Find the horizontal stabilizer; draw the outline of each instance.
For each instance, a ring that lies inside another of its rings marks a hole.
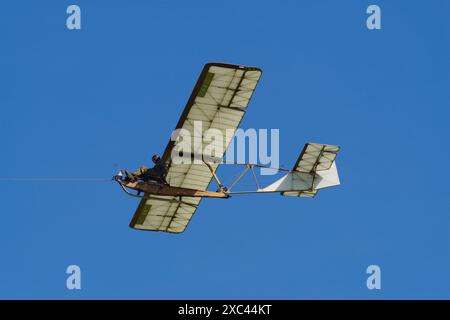
[[[293,169],[294,171],[305,172],[316,172],[329,169],[335,160],[340,147],[335,145],[320,144],[314,143],[306,143]]]

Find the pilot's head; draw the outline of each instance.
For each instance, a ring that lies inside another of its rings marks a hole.
[[[155,153],[152,157],[153,164],[154,163],[156,164],[159,160],[160,162],[160,156],[156,154]]]

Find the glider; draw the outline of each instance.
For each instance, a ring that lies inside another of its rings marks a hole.
[[[283,177],[266,187],[250,191],[233,191],[233,188],[248,171],[253,171],[254,167],[265,167],[257,164],[242,164],[245,168],[239,177],[228,188],[224,187],[215,173],[221,161],[202,158],[201,163],[179,164],[174,162],[171,155],[177,143],[171,138],[162,156],[161,160],[166,169],[164,173],[164,183],[160,181],[131,181],[123,179],[124,175],[122,169],[114,178],[126,193],[142,199],[130,223],[130,227],[139,230],[179,233],[184,231],[203,198],[228,198],[233,195],[256,193],[279,193],[284,196],[314,197],[320,189],[339,185],[339,178],[335,164],[335,160],[340,147],[333,145],[310,143],[305,145],[294,167],[290,170],[278,168],[286,173]],[[247,109],[248,104],[263,72],[259,68],[220,63],[208,63],[204,67],[182,114],[175,128],[193,131],[195,121],[201,121],[203,128],[220,130],[223,134],[227,130],[236,131]],[[211,180],[215,180],[219,188],[215,191],[208,191]],[[223,141],[225,150],[233,137],[229,137]],[[133,194],[130,189],[139,193]]]

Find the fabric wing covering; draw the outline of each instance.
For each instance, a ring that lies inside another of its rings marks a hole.
[[[292,171],[296,171],[310,174],[311,185],[313,185],[316,172],[324,171],[330,169],[334,162],[341,147],[334,145],[330,145],[314,143],[306,143]],[[311,190],[307,191],[290,191],[282,192],[281,195],[288,196],[313,197],[317,194],[318,190]]]
[[[201,155],[206,146],[215,150],[222,150],[221,154],[212,154],[217,161],[213,162],[208,161],[215,172],[229,144],[245,113],[249,102],[262,73],[259,68],[217,63],[210,63],[205,65],[201,74],[175,129],[184,129],[189,131],[192,138],[192,152],[191,157],[199,157],[197,163],[185,164],[177,164],[177,161],[172,161],[172,154],[177,151],[177,141],[169,141],[162,158],[167,167],[166,181],[172,186],[201,190],[207,190],[212,178],[212,174],[206,165],[201,162]],[[146,195],[142,200],[129,226],[139,230],[162,231],[174,233],[183,232],[191,219],[201,201],[201,197],[181,197]],[[216,141],[203,132],[208,129],[220,130],[223,137],[223,141]],[[202,141],[202,145],[193,143],[195,139]],[[184,151],[183,157],[187,156]]]

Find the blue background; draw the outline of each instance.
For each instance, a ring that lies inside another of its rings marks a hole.
[[[82,30],[69,31],[65,26],[69,1],[0,1],[0,43],[1,177],[111,177],[116,164],[129,169],[150,161],[151,153],[162,152],[204,63],[214,61],[259,66],[265,71],[241,127],[245,128],[280,128],[281,163],[291,168],[305,142],[333,143],[343,146],[337,162],[342,185],[322,192],[315,199],[287,198],[276,195],[236,197],[226,201],[205,199],[185,233],[178,235],[135,231],[127,227],[138,202],[122,193],[113,182],[0,182],[0,298],[436,298],[450,298],[450,263],[449,156],[450,46],[449,1],[442,1],[280,1],[75,1],[82,9]],[[374,2],[382,8],[382,31],[371,31],[366,28],[366,7]],[[82,269],[82,291],[66,290],[66,266],[77,263]],[[368,290],[366,268],[375,263],[382,269],[382,290]]]

